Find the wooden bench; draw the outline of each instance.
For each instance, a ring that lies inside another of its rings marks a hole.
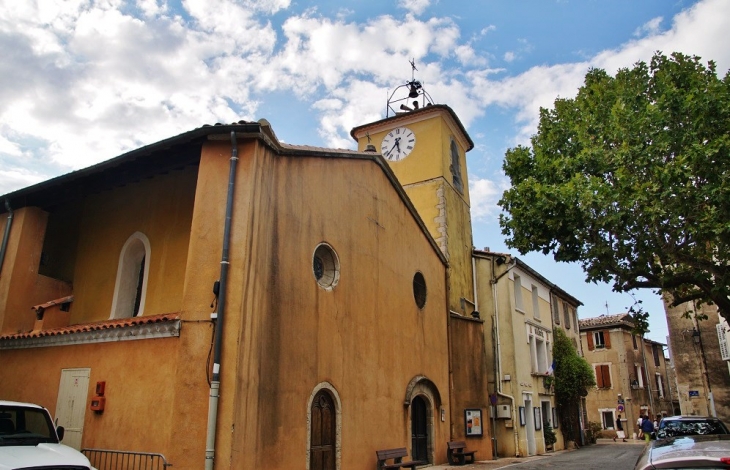
[[[467,458],[469,458],[469,463],[474,463],[476,451],[470,451],[466,450],[466,443],[463,441],[451,441],[447,443],[447,457],[450,465],[463,465],[467,463]]]
[[[408,456],[407,448],[396,448],[394,449],[377,450],[376,452],[378,461],[377,466],[378,470],[408,468],[415,470],[418,465],[427,465],[427,462],[421,461],[413,461],[403,462],[402,458]],[[393,463],[388,464],[387,461],[393,459]]]

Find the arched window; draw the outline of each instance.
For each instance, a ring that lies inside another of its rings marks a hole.
[[[452,174],[454,187],[460,192],[463,192],[463,185],[461,176],[461,172],[459,158],[459,153],[457,145],[452,138],[450,146],[451,162],[450,169]]]
[[[148,238],[140,232],[136,232],[126,241],[121,251],[119,261],[111,314],[110,318],[129,318],[143,315],[148,278],[150,253],[150,244]]]

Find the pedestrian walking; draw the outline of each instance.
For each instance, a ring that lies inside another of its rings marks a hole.
[[[638,439],[642,439],[643,438],[643,434],[641,430],[641,426],[643,419],[643,415],[640,414],[638,418],[636,423],[637,429],[637,433]]]
[[[641,430],[644,436],[645,442],[648,443],[651,439],[651,435],[655,428],[652,422],[648,416],[644,416],[641,427]]]
[[[623,428],[621,420],[621,415],[618,415],[618,416],[616,420],[616,436],[613,437],[614,443],[618,437],[619,438],[622,439],[623,442],[627,442],[625,438],[625,434]]]

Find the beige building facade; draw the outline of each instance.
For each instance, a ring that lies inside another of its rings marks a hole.
[[[586,359],[592,366],[596,379],[596,386],[590,390],[586,399],[586,411],[587,421],[599,423],[602,429],[611,432],[616,430],[616,421],[620,415],[626,435],[631,438],[637,430],[636,423],[640,416],[648,414],[653,418],[660,414],[664,416],[673,414],[673,408],[666,361],[664,353],[665,344],[641,338],[631,332],[635,325],[630,314],[625,313],[583,319],[579,321],[582,345]]]
[[[554,329],[553,319],[560,313],[552,310],[554,304],[562,309],[563,301],[568,308],[567,312],[570,316],[581,303],[552,283],[518,258],[506,254],[475,250],[474,257],[477,276],[478,310],[485,322],[484,332],[487,343],[488,363],[494,367],[489,380],[489,390],[495,404],[492,423],[496,440],[496,454],[501,457],[534,455],[565,448],[566,444],[560,427],[553,388],[551,384],[553,364],[552,349]],[[549,450],[545,440],[546,423],[554,430],[557,441]],[[571,327],[575,318],[569,317]]]
[[[730,423],[730,351],[727,340],[730,336],[730,329],[726,320],[718,314],[717,307],[713,305],[698,305],[688,303],[672,308],[665,299],[665,310],[669,332],[669,342],[676,375],[677,391],[681,413],[688,415],[717,416],[726,423]]]

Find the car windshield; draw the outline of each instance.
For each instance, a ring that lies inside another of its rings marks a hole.
[[[49,416],[44,409],[18,406],[0,406],[0,446],[32,445],[36,445],[40,443],[59,443],[56,434]]]
[[[663,420],[660,425],[657,434],[658,438],[681,436],[694,435],[723,434],[728,434],[727,428],[718,420]]]

